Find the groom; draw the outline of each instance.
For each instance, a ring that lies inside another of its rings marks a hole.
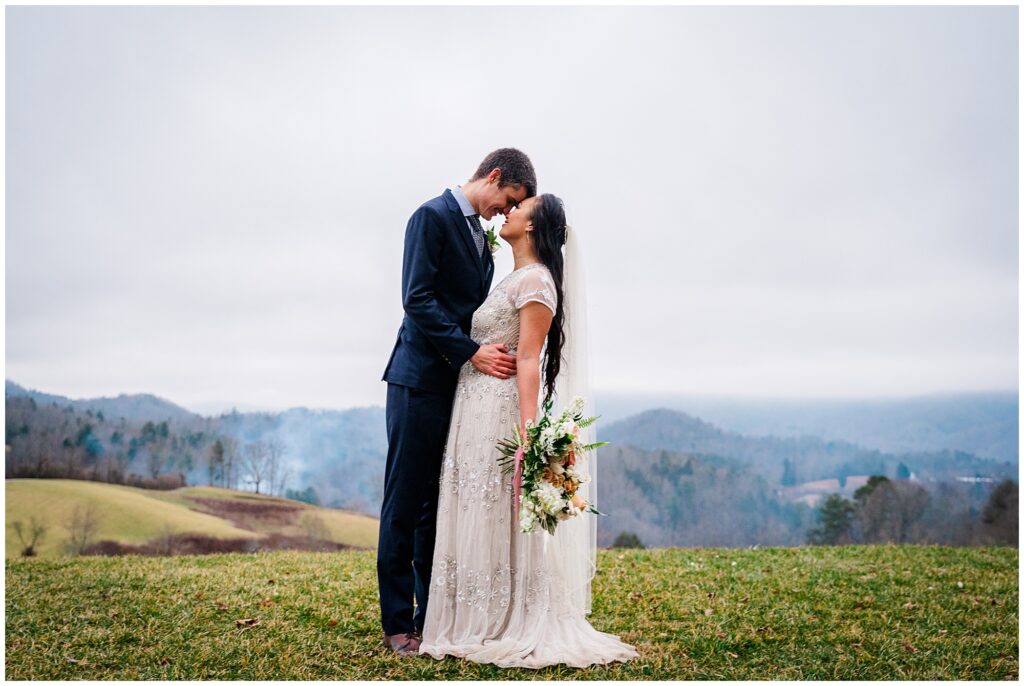
[[[427,607],[434,544],[440,472],[459,370],[469,360],[479,371],[504,379],[515,374],[515,360],[503,345],[481,345],[470,339],[472,315],[489,293],[494,266],[479,218],[490,220],[497,213],[506,214],[522,201],[537,194],[534,169],[526,154],[512,148],[502,148],[487,155],[470,181],[422,204],[412,215],[406,227],[402,274],[404,319],[382,380],[388,383],[386,413],[388,447],[379,534],[377,565],[384,642],[390,650],[403,655],[417,653]]]

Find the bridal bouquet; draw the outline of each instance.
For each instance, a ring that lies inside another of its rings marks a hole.
[[[592,425],[598,417],[583,417],[584,400],[577,396],[563,412],[554,418],[551,413],[552,400],[545,401],[539,422],[527,421],[525,437],[516,424],[514,438],[498,440],[499,460],[504,473],[512,472],[520,530],[524,533],[531,533],[542,527],[553,535],[558,522],[585,512],[603,514],[576,493],[583,481],[575,466],[585,452],[607,444],[603,442],[584,444],[578,439],[579,429]]]

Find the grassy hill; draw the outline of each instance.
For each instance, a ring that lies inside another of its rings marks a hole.
[[[94,503],[99,510],[100,524],[95,540],[110,540],[126,544],[143,544],[169,532],[180,534],[198,534],[220,539],[258,539],[273,534],[288,536],[301,535],[311,515],[322,523],[325,538],[337,543],[359,547],[374,547],[377,541],[377,521],[370,517],[279,498],[212,487],[190,487],[167,491],[157,491],[91,481],[52,479],[8,479],[6,483],[6,538],[5,557],[19,556],[20,545],[13,526],[15,519],[26,523],[32,514],[43,517],[50,527],[37,552],[45,558],[61,555],[69,535],[62,525],[67,521],[76,505]]]
[[[582,669],[504,670],[454,659],[400,658],[387,653],[381,644],[374,555],[373,551],[307,552],[290,551],[198,556],[35,559],[6,560],[6,679],[110,679],[381,680],[385,679],[812,680],[1015,680],[1018,675],[1018,550],[1011,548],[962,548],[882,545],[872,546],[740,549],[690,548],[600,552],[591,621],[598,629],[619,635],[638,648],[641,658],[628,663]]]

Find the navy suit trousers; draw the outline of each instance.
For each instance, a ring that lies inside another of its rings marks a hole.
[[[435,537],[441,466],[454,400],[454,390],[443,392],[430,391],[389,383],[387,392],[386,423],[388,442],[383,500],[380,521],[377,567],[381,606],[381,619],[384,633],[389,635],[423,630],[428,599]],[[416,601],[415,616],[413,606],[414,594]]]

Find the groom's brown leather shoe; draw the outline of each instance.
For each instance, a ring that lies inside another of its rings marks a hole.
[[[418,655],[421,639],[413,632],[407,632],[407,633],[391,635],[384,635],[384,642],[386,647],[400,656]]]

